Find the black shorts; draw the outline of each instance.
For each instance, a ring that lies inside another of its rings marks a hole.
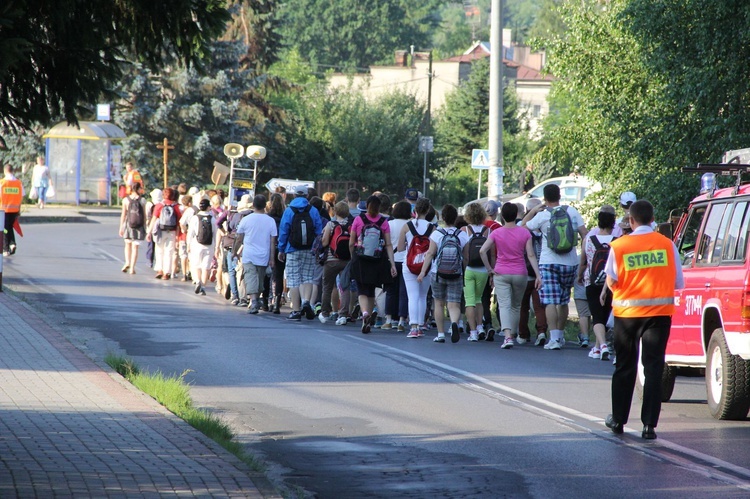
[[[603,286],[590,285],[586,287],[586,296],[592,318],[592,325],[601,324],[606,325],[610,314],[612,310],[612,295],[611,291],[607,293],[607,297],[603,306],[599,299]]]

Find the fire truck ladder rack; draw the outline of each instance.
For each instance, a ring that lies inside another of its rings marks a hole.
[[[736,176],[736,181],[733,193],[734,195],[738,194],[741,183],[742,174],[746,173],[750,173],[750,164],[743,164],[739,161],[749,161],[748,154],[750,150],[745,149],[738,151],[729,151],[724,156],[724,163],[714,164],[708,164],[700,163],[695,167],[683,167],[681,172],[700,173],[713,173],[724,176]]]

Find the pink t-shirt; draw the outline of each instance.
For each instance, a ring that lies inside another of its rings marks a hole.
[[[364,222],[360,215],[354,218],[350,231],[351,236],[354,238],[358,237],[360,233],[364,226]],[[390,227],[388,222],[386,220],[379,226],[383,234],[390,233]],[[381,217],[386,218],[381,215],[374,217],[363,213],[372,223],[377,222]]]
[[[491,232],[489,237],[495,244],[497,258],[494,270],[495,274],[508,275],[528,275],[524,257],[526,250],[526,243],[531,237],[529,230],[524,227],[506,227],[504,226]]]

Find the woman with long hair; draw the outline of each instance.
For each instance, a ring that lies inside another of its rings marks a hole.
[[[273,304],[271,309],[274,314],[279,314],[284,288],[284,282],[285,262],[278,258],[273,270],[273,299]],[[267,214],[273,218],[277,226],[277,231],[286,206],[284,200],[284,194],[280,193],[271,194],[267,209]]]

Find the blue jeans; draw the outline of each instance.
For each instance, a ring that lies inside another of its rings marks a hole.
[[[236,274],[236,264],[238,260],[237,258],[233,256],[231,249],[225,249],[225,256],[229,277],[229,282],[231,293],[232,298],[239,298],[238,292],[238,288]]]

